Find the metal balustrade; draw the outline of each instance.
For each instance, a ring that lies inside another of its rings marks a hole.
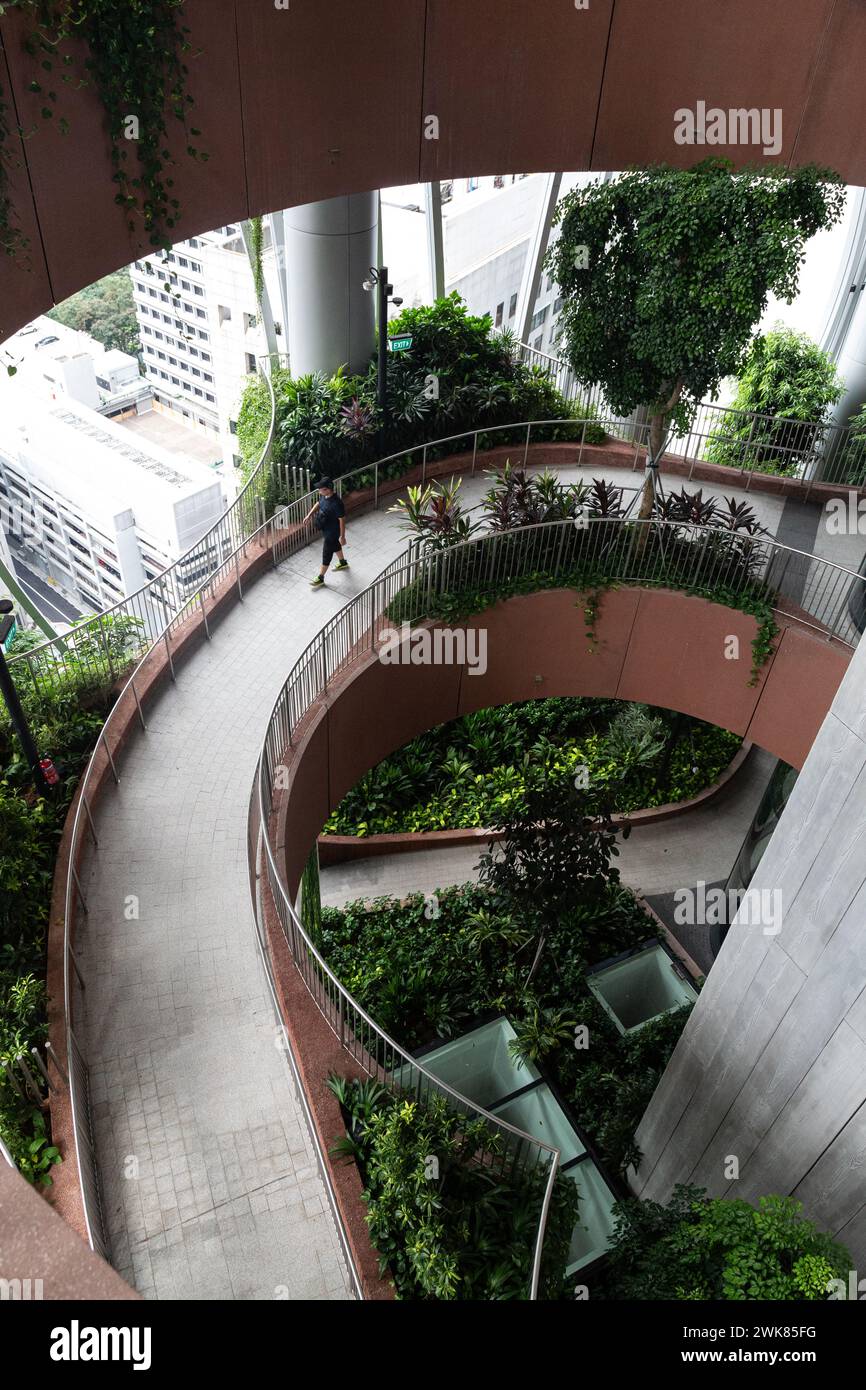
[[[133,700],[143,730],[146,726],[139,687],[144,661],[162,645],[174,679],[174,651],[182,624],[199,611],[209,638],[207,602],[235,587],[243,598],[241,560],[257,545],[275,564],[313,539],[313,526],[303,520],[315,500],[314,491],[266,513],[269,495],[282,480],[271,467],[276,419],[274,390],[266,373],[271,399],[271,420],[267,438],[250,480],[221,520],[175,564],[135,594],[62,636],[9,659],[18,682],[29,680],[37,692],[49,693],[59,681],[103,687],[129,672],[85,770],[71,830],[64,914],[64,1000],[71,1114],[88,1237],[92,1248],[108,1253],[92,1140],[85,1059],[73,1033],[73,1021],[86,985],[71,945],[77,911],[88,912],[77,869],[85,835],[99,848],[91,807],[103,757],[117,783],[119,776],[111,744],[121,713]],[[375,634],[398,583],[403,587],[419,561],[417,550],[390,568],[325,628],[299,661],[274,713],[263,758],[262,787],[268,787],[279,739],[285,748],[310,702]],[[612,433],[621,421],[568,419],[489,425],[412,447],[352,471],[336,481],[342,493],[355,483],[370,486],[372,506],[378,505],[385,481],[416,466],[425,481],[432,454],[463,443],[467,457],[463,471],[474,473],[485,452],[511,436],[513,462],[526,464],[532,443],[555,428],[575,443],[574,465],[582,462],[588,427],[598,422]],[[761,559],[763,579],[787,595],[791,610],[805,608],[817,628],[854,646],[858,635],[846,608],[855,584],[863,610],[863,579],[850,570],[757,538],[748,542]],[[342,1029],[383,1068],[397,1046],[380,1031],[309,950],[294,912],[285,899],[269,854],[269,874],[287,937],[301,952],[302,971],[330,1021],[343,998]],[[496,1120],[494,1130],[502,1136],[501,1162],[526,1163],[530,1151],[536,1164],[550,1163],[545,1189],[545,1211],[556,1172],[555,1154]],[[620,582],[663,582],[637,561],[639,546],[616,548]],[[486,546],[483,572],[494,583],[511,562],[502,539],[488,536],[468,544]],[[703,576],[722,573],[724,565],[715,542],[706,552]],[[634,427],[634,469],[639,467],[649,427]],[[558,523],[563,556],[568,552],[567,538],[574,523]],[[435,592],[436,569],[425,568],[425,593]],[[537,1291],[541,1249],[541,1231],[534,1261],[533,1289]],[[599,558],[604,554],[603,529],[593,522]],[[420,1090],[435,1083],[418,1067]],[[456,563],[456,551],[437,563],[447,567]],[[659,567],[657,548],[650,551]]]
[[[738,472],[749,490],[754,476],[782,476],[803,484],[803,499],[809,498],[813,484],[819,481],[845,487],[866,486],[866,438],[861,442],[853,427],[824,421],[806,421],[726,407],[710,402],[701,402],[692,413],[686,433],[669,439],[664,450],[668,455],[680,457],[690,464],[689,481],[698,463],[717,463]],[[581,383],[566,361],[521,343],[517,349],[521,361],[545,371],[565,398],[580,403],[581,407],[604,417],[609,434],[630,444],[645,439],[644,428],[634,418],[617,416],[600,385]],[[723,446],[724,459],[713,459],[713,451]]]
[[[307,988],[342,1046],[368,1073],[399,1092],[408,1090],[422,1100],[439,1093],[469,1122],[480,1119],[500,1138],[498,1146],[480,1158],[504,1173],[549,1162],[543,1207],[536,1242],[530,1298],[537,1295],[545,1223],[559,1158],[532,1137],[500,1121],[443,1084],[378,1026],[329,969],[295,910],[267,827],[272,820],[277,775],[307,713],[338,677],[371,652],[391,622],[423,620],[436,596],[461,589],[499,591],[501,584],[534,576],[603,576],[608,582],[659,585],[672,582],[693,592],[724,592],[732,598],[772,594],[776,611],[805,620],[828,636],[855,643],[858,636],[846,616],[850,584],[866,582],[851,571],[767,540],[695,525],[668,522],[578,518],[478,536],[446,550],[425,553],[416,542],[323,627],[296,662],[272,710],[257,773],[260,835],[256,853],[264,853],[266,875],[285,940]],[[808,566],[803,586],[802,562]]]

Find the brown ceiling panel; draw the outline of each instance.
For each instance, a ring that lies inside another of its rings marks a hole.
[[[45,98],[26,90],[34,75],[34,60],[25,53],[20,42],[22,23],[18,22],[18,42],[10,34],[7,45],[16,98],[23,127],[34,132],[26,142],[27,159],[54,296],[60,300],[151,247],[143,233],[129,234],[124,213],[114,202],[116,194],[104,108],[93,87],[58,86],[57,116],[48,122],[39,115]],[[176,156],[175,176],[183,219],[181,227],[184,234],[219,224],[221,210],[239,216],[245,208],[233,0],[188,0],[185,12],[195,50],[188,58],[190,91],[197,99],[189,120],[204,131],[198,143],[211,156],[208,162],[196,163],[186,153],[188,137],[179,123],[170,118],[168,146]],[[60,114],[69,122],[69,133],[63,136],[57,124]],[[83,71],[81,59],[77,59],[75,72]]]
[[[378,0],[360,5],[354,0],[291,0],[289,8],[277,10],[272,0],[241,0],[238,6],[239,44],[243,91],[244,127],[251,210],[256,213],[391,184],[413,182],[418,179],[425,0]]]
[[[591,0],[588,9],[577,9],[572,0],[429,0],[424,115],[439,118],[439,138],[422,140],[422,177],[426,179],[475,174],[574,170],[588,167],[613,0]]]
[[[7,185],[13,211],[13,225],[17,227],[25,241],[19,254],[12,256],[0,253],[0,342],[11,335],[31,316],[30,307],[33,303],[48,304],[52,295],[24,158],[24,146],[11,136],[8,143],[9,156],[6,162]],[[11,86],[4,53],[0,46],[0,85],[6,104]],[[0,359],[0,371],[4,371],[4,363]]]
[[[592,165],[597,170],[611,170],[663,161],[683,168],[714,154],[728,157],[736,164],[785,162],[790,158],[806,101],[816,53],[824,35],[833,0],[664,0],[616,0]],[[699,100],[709,108],[781,109],[781,153],[765,157],[760,146],[737,144],[676,144],[674,113],[682,107],[696,112]]]
[[[815,163],[832,166],[848,183],[866,186],[866,37],[866,4],[861,0],[837,0],[817,63],[817,68],[794,152],[794,161],[799,164]]]

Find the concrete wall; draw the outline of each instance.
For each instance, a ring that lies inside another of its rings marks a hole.
[[[425,730],[481,708],[534,698],[567,695],[596,695],[664,706],[732,729],[800,767],[846,669],[850,654],[809,631],[786,627],[777,655],[763,668],[757,686],[749,686],[750,644],[757,625],[753,617],[683,593],[625,587],[603,593],[596,626],[597,649],[589,651],[583,597],[570,590],[545,591],[502,601],[465,625],[486,632],[487,666],[484,674],[471,674],[461,665],[383,664],[373,649],[358,658],[307,716],[303,731],[285,757],[290,786],[279,804],[278,845],[285,850],[286,882],[293,895],[314,842],[331,810],[369,768]],[[738,661],[724,658],[725,639],[737,635],[742,655]],[[800,660],[785,659],[786,643],[795,643]]]
[[[637,1134],[644,1158],[635,1186],[642,1196],[665,1200],[676,1182],[692,1181],[720,1194],[751,1199],[770,1192],[790,1194],[803,1201],[808,1216],[847,1245],[861,1273],[866,1260],[866,922],[866,643],[855,654],[752,883],[752,889],[779,889],[784,923],[776,936],[736,920]],[[739,1180],[727,1182],[723,1165],[730,1155],[739,1160]]]

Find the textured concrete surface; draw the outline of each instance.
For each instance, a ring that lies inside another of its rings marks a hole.
[[[863,931],[866,879],[863,839],[866,832],[866,647],[861,643],[751,884],[752,891],[778,893],[782,929],[769,932],[742,913],[732,926],[705,989],[636,1136],[645,1158],[638,1176],[640,1189],[648,1197],[663,1199],[675,1182],[694,1181],[713,1191],[752,1199],[766,1192],[790,1193],[804,1202],[806,1214],[848,1246],[856,1269],[866,1257],[866,1195],[861,1177],[866,1156],[866,938]],[[738,1160],[739,1176],[731,1181],[730,1157]]]

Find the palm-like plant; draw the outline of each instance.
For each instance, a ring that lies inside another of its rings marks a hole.
[[[480,523],[471,521],[462,515],[459,493],[462,479],[453,477],[450,480],[407,488],[407,498],[402,498],[389,510],[403,516],[404,528],[423,542],[427,550],[445,549],[471,537],[478,529]]]

